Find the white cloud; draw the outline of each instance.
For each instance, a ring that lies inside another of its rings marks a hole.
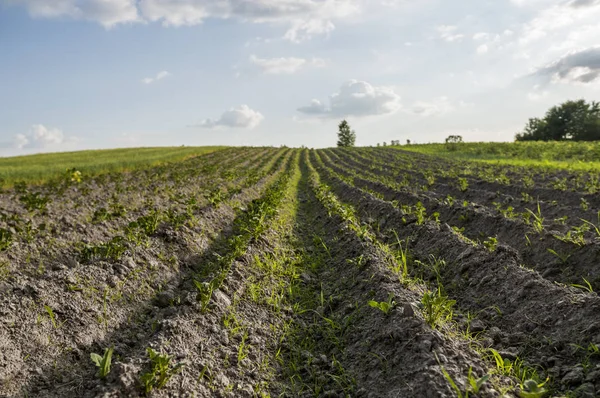
[[[461,41],[464,37],[464,34],[456,33],[458,27],[451,25],[442,25],[437,27],[437,30],[442,40],[449,42]]]
[[[473,35],[473,40],[479,41],[481,40],[485,40],[489,39],[489,34],[485,32],[479,32]]]
[[[392,88],[383,86],[373,86],[367,82],[355,80],[350,80],[342,85],[340,91],[330,96],[330,106],[328,107],[320,101],[315,99],[311,101],[310,105],[298,108],[299,112],[308,115],[332,117],[383,115],[393,113],[401,108],[400,100],[400,96],[396,94]]]
[[[31,16],[36,17],[50,18],[59,17],[70,17],[76,19],[81,19],[95,21],[101,24],[107,28],[110,28],[120,23],[135,22],[140,21],[138,11],[135,0],[41,0],[4,0],[4,3],[11,5],[21,5],[26,7]]]
[[[217,127],[219,126],[237,128],[244,128],[251,129],[259,125],[265,117],[262,114],[252,109],[246,105],[242,105],[224,112],[219,119],[215,120],[211,119],[206,119],[200,122],[199,126],[209,128]]]
[[[293,74],[305,67],[322,67],[326,64],[325,60],[318,58],[309,59],[291,57],[267,58],[259,58],[252,54],[250,61],[257,66],[266,74]]]
[[[268,23],[289,25],[284,38],[293,42],[300,42],[316,36],[329,34],[335,27],[333,20],[340,19],[358,13],[366,2],[361,0],[192,0],[0,0],[0,3],[25,6],[32,16],[49,18],[60,17],[68,17],[95,21],[107,27],[126,22],[160,22],[165,26],[187,26],[198,25],[211,18],[222,19],[234,19],[254,23]]]
[[[477,54],[481,55],[487,53],[489,49],[488,45],[486,44],[481,44],[483,45],[479,45],[476,50]]]
[[[329,20],[312,19],[307,21],[302,20],[294,21],[291,26],[284,35],[284,39],[297,43],[311,39],[315,36],[322,35],[328,35],[335,29],[335,25]]]
[[[56,147],[63,144],[71,143],[78,140],[76,137],[65,137],[62,131],[57,128],[47,128],[46,126],[39,124],[31,126],[30,130],[24,134],[19,134],[15,135],[13,140],[14,146],[19,149],[30,148],[39,148]]]
[[[451,103],[448,97],[442,96],[428,102],[421,101],[417,101],[413,106],[411,110],[412,112],[421,116],[428,116],[441,115],[449,112],[455,109]]]
[[[172,76],[172,74],[167,71],[162,71],[158,73],[157,73],[155,77],[149,77],[142,79],[142,83],[146,84],[150,84],[157,81],[161,80],[167,77]]]

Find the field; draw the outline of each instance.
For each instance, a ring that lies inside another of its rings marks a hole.
[[[417,144],[402,146],[402,149],[427,154],[448,157],[459,160],[463,160],[528,167],[529,166],[544,167],[552,169],[564,169],[586,171],[600,171],[600,142],[565,142],[555,142],[524,142],[502,143],[488,142],[449,144]]]
[[[0,193],[0,396],[55,397],[187,396],[208,397],[592,397],[600,395],[600,274],[600,178],[587,171],[496,165],[431,156],[388,147],[342,149],[228,148],[180,161],[131,171],[57,179],[41,185],[16,184]]]
[[[11,186],[16,182],[24,181],[30,183],[41,183],[53,178],[63,177],[65,170],[75,169],[88,175],[96,175],[109,172],[132,170],[164,163],[178,161],[224,148],[222,147],[157,147],[155,148],[134,148],[80,151],[76,152],[42,154],[4,158],[0,158],[0,185]]]

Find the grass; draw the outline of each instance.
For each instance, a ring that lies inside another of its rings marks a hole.
[[[12,186],[15,182],[24,181],[28,183],[39,184],[55,178],[64,176],[67,169],[78,169],[84,176],[95,175],[110,172],[125,171],[152,166],[168,162],[181,161],[193,157],[223,149],[226,148],[221,146],[211,147],[166,147],[113,149],[41,154],[23,156],[0,158],[0,186]]]
[[[501,164],[526,167],[537,166],[558,169],[567,169],[583,171],[600,171],[600,143],[596,142],[516,142],[512,143],[500,142],[477,143],[462,143],[449,147],[444,144],[417,144],[394,147],[401,149],[425,154],[442,156],[460,160],[475,161],[494,164]]]

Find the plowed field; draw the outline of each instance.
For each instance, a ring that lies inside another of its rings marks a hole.
[[[0,396],[15,397],[491,397],[593,397],[600,395],[600,226],[600,182],[597,174],[452,161],[390,148],[320,149],[228,148],[172,164],[128,172],[54,181],[43,185],[18,184],[0,194]]]

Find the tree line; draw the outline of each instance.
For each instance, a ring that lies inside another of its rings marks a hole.
[[[583,99],[578,100],[570,100],[549,109],[543,118],[530,118],[526,124],[522,132],[516,134],[515,141],[600,141],[600,103],[594,101],[588,102]],[[343,120],[339,125],[338,140],[337,145],[341,147],[355,146],[356,134],[350,127],[347,121]],[[459,144],[463,142],[462,137],[458,135],[452,135],[446,138],[445,143],[449,150],[457,150]],[[390,146],[400,145],[400,140],[391,140]],[[383,142],[382,146],[387,146],[387,142]],[[409,139],[406,144],[411,144]]]

